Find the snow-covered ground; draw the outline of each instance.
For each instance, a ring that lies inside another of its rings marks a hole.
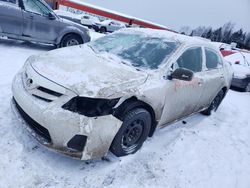
[[[87,161],[81,161],[66,157],[50,151],[43,147],[32,137],[27,132],[20,122],[17,120],[10,107],[12,78],[22,66],[28,56],[53,49],[53,47],[22,42],[0,39],[0,132],[0,188],[9,188],[23,187],[27,188],[42,187],[73,187],[113,187],[115,188],[120,187],[139,188],[137,187],[192,188],[250,188],[250,182],[250,93],[243,93],[234,91],[230,91],[222,104],[216,113],[209,117],[198,114],[185,120],[186,124],[179,122],[171,125],[163,129],[157,130],[153,138],[148,139],[141,150],[136,154],[122,158],[117,158],[109,154],[105,160]],[[97,34],[92,38],[98,38]]]

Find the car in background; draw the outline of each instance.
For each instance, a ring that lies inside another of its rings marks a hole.
[[[42,0],[0,0],[0,35],[5,36],[9,38],[27,41],[32,41],[42,43],[52,44],[60,47],[64,47],[81,44],[91,41],[90,40],[89,30],[85,27],[65,19],[63,19],[56,15],[50,7]]]
[[[116,31],[120,29],[126,28],[126,25],[120,22],[115,21],[111,20],[105,20],[101,22],[97,22],[92,25],[93,29],[97,32],[105,33],[108,32],[112,32]]]
[[[152,136],[156,127],[162,127],[198,112],[209,115],[218,108],[230,87],[232,76],[232,71],[230,65],[224,61],[218,49],[209,43],[198,39],[166,31],[146,29],[124,29],[98,39],[87,44],[52,51],[36,56],[30,57],[21,70],[15,77],[12,84],[13,98],[13,106],[19,117],[23,118],[27,123],[28,129],[40,142],[48,147],[68,155],[85,160],[104,157],[110,149],[117,157],[132,154],[139,150],[147,138]],[[71,50],[75,53],[67,53]]]
[[[83,15],[81,18],[80,23],[81,21],[81,24],[86,26],[90,28],[92,28],[93,24],[98,23],[96,22],[100,22],[99,18],[94,16],[88,15]]]
[[[227,51],[229,52],[228,55],[224,56],[224,58],[228,61],[232,63],[233,71],[234,69],[234,74],[232,82],[232,87],[237,88],[241,90],[246,92],[250,92],[250,52],[244,51],[239,51],[241,50],[235,51]]]

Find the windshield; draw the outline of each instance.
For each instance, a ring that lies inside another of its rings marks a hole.
[[[90,43],[92,47],[100,52],[106,52],[110,53],[130,62],[134,67],[149,69],[156,69],[162,64],[164,60],[168,60],[175,51],[180,45],[178,42],[162,38],[152,37],[135,34],[116,33],[116,34],[109,35],[105,37],[100,38]]]

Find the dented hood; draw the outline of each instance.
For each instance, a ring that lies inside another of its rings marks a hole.
[[[137,70],[133,67],[123,63],[119,58],[107,53],[96,53],[87,45],[73,47],[55,50],[41,55],[30,58],[30,63],[34,70],[42,76],[65,87],[82,96],[95,97],[108,97],[120,92],[137,86],[144,83],[147,78],[147,73]]]

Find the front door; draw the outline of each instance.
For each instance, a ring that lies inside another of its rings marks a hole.
[[[60,24],[57,18],[52,20],[53,19],[49,19],[49,14],[51,13],[53,14],[49,8],[44,5],[41,1],[37,0],[23,0],[24,6],[23,14],[24,20],[24,24],[23,35],[29,37],[36,39],[40,41],[48,42],[52,42],[55,41],[58,35],[59,24]]]
[[[17,35],[21,35],[22,33],[23,19],[22,15],[22,11],[18,4],[18,0],[0,0],[0,33],[12,34]]]
[[[188,69],[194,72],[194,78],[190,81],[184,81],[175,79],[167,81],[166,86],[167,87],[166,92],[165,99],[165,103],[160,123],[160,126],[182,118],[194,113],[197,106],[198,105],[203,92],[203,82],[204,84],[203,75],[203,55],[201,47],[194,47],[186,50],[178,59],[172,66],[172,72],[178,68],[183,68]]]

